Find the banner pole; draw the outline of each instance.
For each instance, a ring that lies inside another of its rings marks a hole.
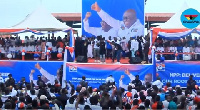
[[[155,46],[153,46],[152,49],[152,57],[153,71],[153,81],[157,80],[156,79],[156,64],[155,51]]]
[[[66,46],[64,54],[63,67],[63,73],[62,84],[62,88],[65,88],[66,86],[65,82],[66,80],[66,70],[67,56],[67,48]]]

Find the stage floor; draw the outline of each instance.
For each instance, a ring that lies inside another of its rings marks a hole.
[[[129,64],[129,59],[127,58],[122,58],[120,61],[120,63],[125,64]],[[99,62],[95,62],[94,58],[88,58],[88,63],[101,63]],[[106,64],[113,64],[112,59],[106,59]],[[114,63],[118,62],[117,61],[116,59]]]
[[[127,57],[125,58],[121,58],[120,63],[123,64],[131,64],[129,62],[129,58]],[[115,64],[117,61],[116,59],[114,62],[114,63],[112,61],[112,59],[106,59],[106,64],[111,64]],[[97,63],[98,64],[99,63],[100,65],[100,62],[95,62],[94,58],[88,58],[88,62],[86,63]],[[58,60],[55,59],[49,59],[49,61],[63,61],[61,60],[56,59]],[[2,58],[4,59],[0,59],[5,61],[7,61],[5,60],[9,61],[9,59],[5,58]],[[24,60],[27,61],[37,61],[33,59],[34,60],[28,59]],[[16,60],[19,61],[22,59],[12,59],[10,60],[16,61]],[[141,64],[145,64],[145,61],[142,61]],[[39,61],[46,61],[46,59],[44,60],[40,60],[42,59],[38,60]],[[78,63],[77,61],[76,63]]]

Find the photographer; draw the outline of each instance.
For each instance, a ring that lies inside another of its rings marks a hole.
[[[24,76],[23,78],[22,76],[21,81],[19,81],[19,85],[20,89],[25,88],[28,83],[26,81]]]

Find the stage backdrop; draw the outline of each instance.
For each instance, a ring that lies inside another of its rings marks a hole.
[[[103,10],[109,14],[111,16],[117,20],[123,21],[123,13],[128,9],[134,9],[136,11],[137,17],[144,26],[144,0],[82,0],[82,21],[84,19],[87,12],[91,12],[91,17],[89,19],[89,26],[92,27],[101,27],[100,22],[101,22],[101,18],[99,16],[96,11],[92,10],[91,9],[91,5],[97,2],[97,3],[101,8]],[[83,27],[83,22],[82,23],[82,35],[85,35],[91,38],[92,34],[85,32],[84,28]]]
[[[172,84],[172,86],[181,85],[182,87],[186,87],[187,85],[187,80],[188,80],[190,75],[194,75],[194,78],[196,81],[198,85],[200,82],[200,62],[194,61],[166,61],[162,63],[158,62],[157,61],[156,67],[157,65],[157,71],[163,83],[166,84],[166,82],[171,82]]]
[[[121,75],[125,75],[123,82],[124,84],[128,84],[130,81],[129,77],[123,72],[127,69],[129,69],[132,75],[139,75],[141,80],[152,80],[153,65],[123,65],[105,64],[83,64],[71,63],[67,63],[67,69],[66,67],[67,73],[67,81],[68,81],[72,82],[75,86],[79,85],[79,83],[82,79],[81,80],[82,76],[84,76],[86,77],[86,81],[88,81],[89,86],[96,87],[98,88],[100,84],[105,83],[105,79],[110,75],[111,75],[114,77],[116,84],[116,86],[119,86],[119,80],[121,76]]]
[[[61,62],[55,62],[51,61],[47,62],[41,61],[37,62],[35,61],[29,62],[31,61],[0,61],[0,72],[4,79],[5,78],[9,75],[7,74],[12,74],[12,75],[16,82],[20,81],[21,79],[21,77],[25,77],[27,82],[31,82],[29,80],[29,75],[32,69],[36,70],[35,71],[35,73],[33,75],[33,79],[36,80],[37,80],[37,75],[41,75],[41,73],[35,68],[35,64],[39,63],[40,66],[45,70],[51,74],[56,76],[57,71],[63,63],[63,62],[59,61]]]

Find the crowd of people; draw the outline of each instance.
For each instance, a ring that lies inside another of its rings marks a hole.
[[[115,109],[134,110],[138,109],[147,110],[153,109],[154,110],[159,109],[166,110],[179,109],[196,110],[200,109],[200,89],[196,86],[196,82],[191,75],[187,83],[187,88],[183,91],[180,86],[172,87],[170,81],[164,86],[159,77],[153,82],[148,82],[142,83],[138,75],[135,76],[130,73],[129,70],[125,70],[125,74],[129,76],[131,80],[129,84],[122,84],[123,82],[124,75],[121,75],[121,78],[119,79],[120,83],[119,85],[115,85],[115,80],[112,76],[106,77],[106,82],[100,85],[99,88],[92,88],[84,75],[78,86],[74,86],[71,82],[65,82],[65,88],[61,88],[62,86],[57,79],[54,84],[50,83],[45,83],[39,76],[36,84],[32,82],[27,82],[24,76],[19,82],[15,82],[15,81],[11,74],[8,75],[8,78],[4,79],[1,76],[0,88],[1,92],[0,99],[0,109],[52,109],[57,110],[61,109],[72,110],[90,110]]]
[[[124,37],[123,38],[115,37],[110,37],[106,39],[102,36],[92,37],[88,38],[88,37],[83,36],[81,37],[77,37],[76,36],[74,49],[76,58],[79,56],[84,56],[86,63],[88,58],[94,58],[96,62],[100,62],[105,63],[105,59],[112,59],[113,63],[115,62],[115,59],[117,59],[116,63],[120,63],[121,56],[122,57],[139,57],[143,60],[148,61],[149,40],[146,36],[145,38],[141,36],[136,38],[132,38],[128,39]],[[0,45],[1,59],[7,58],[7,55],[10,54],[12,55],[12,59],[21,59],[22,55],[22,50],[26,51],[25,52],[25,59],[28,60],[33,60],[36,54],[40,57],[39,58],[43,60],[46,59],[46,50],[50,48],[51,49],[50,53],[50,59],[58,59],[57,56],[58,52],[63,54],[65,48],[63,47],[68,46],[69,46],[69,37],[65,36],[64,38],[58,37],[40,37],[35,38],[34,36],[29,36],[31,37],[26,36],[24,41],[19,38],[21,37],[0,38]],[[34,52],[39,52],[41,53],[32,53]]]
[[[171,54],[158,54],[157,56],[158,60],[162,55],[163,58],[164,56],[166,60],[175,60],[175,57],[177,57],[177,60],[200,60],[200,54],[199,56],[200,50],[200,38],[199,40],[196,36],[193,40],[191,35],[187,35],[189,36],[176,40],[165,40],[159,37],[157,38],[155,42],[156,50],[157,53],[173,53]],[[185,54],[180,54],[180,53],[184,53]],[[187,54],[188,53],[190,54]]]
[[[122,38],[118,37],[110,37],[106,38],[102,36],[92,37],[87,37],[84,36],[80,37],[76,37],[75,42],[75,57],[81,56],[85,56],[85,61],[86,63],[88,58],[94,58],[96,62],[100,62],[105,63],[105,59],[112,59],[113,63],[115,62],[115,59],[117,59],[116,63],[120,63],[121,57],[125,58],[126,57],[132,58],[133,57],[139,57],[147,63],[149,62],[148,53],[150,44],[149,37],[138,36],[137,38],[131,37],[128,39],[125,37]],[[46,59],[46,50],[51,47],[50,58],[53,60],[57,60],[57,53],[64,53],[64,47],[69,45],[69,37],[65,36],[64,38],[58,37],[40,37],[35,38],[33,35],[29,37],[26,35],[25,40],[21,40],[20,37],[0,38],[0,58],[2,59],[7,58],[7,55],[10,54],[12,55],[12,59],[21,59],[22,56],[21,51],[25,49],[25,59],[30,60],[34,59],[35,54],[30,52],[40,52],[38,54],[39,58],[43,60]],[[200,60],[200,55],[197,53],[200,53],[200,41],[196,36],[193,40],[191,36],[187,36],[186,38],[182,38],[177,40],[165,40],[160,37],[157,38],[154,44],[156,48],[157,56],[158,61],[160,57],[165,57],[166,60],[175,60],[175,57],[177,57],[177,60]],[[170,54],[163,54],[165,53],[172,53]]]

